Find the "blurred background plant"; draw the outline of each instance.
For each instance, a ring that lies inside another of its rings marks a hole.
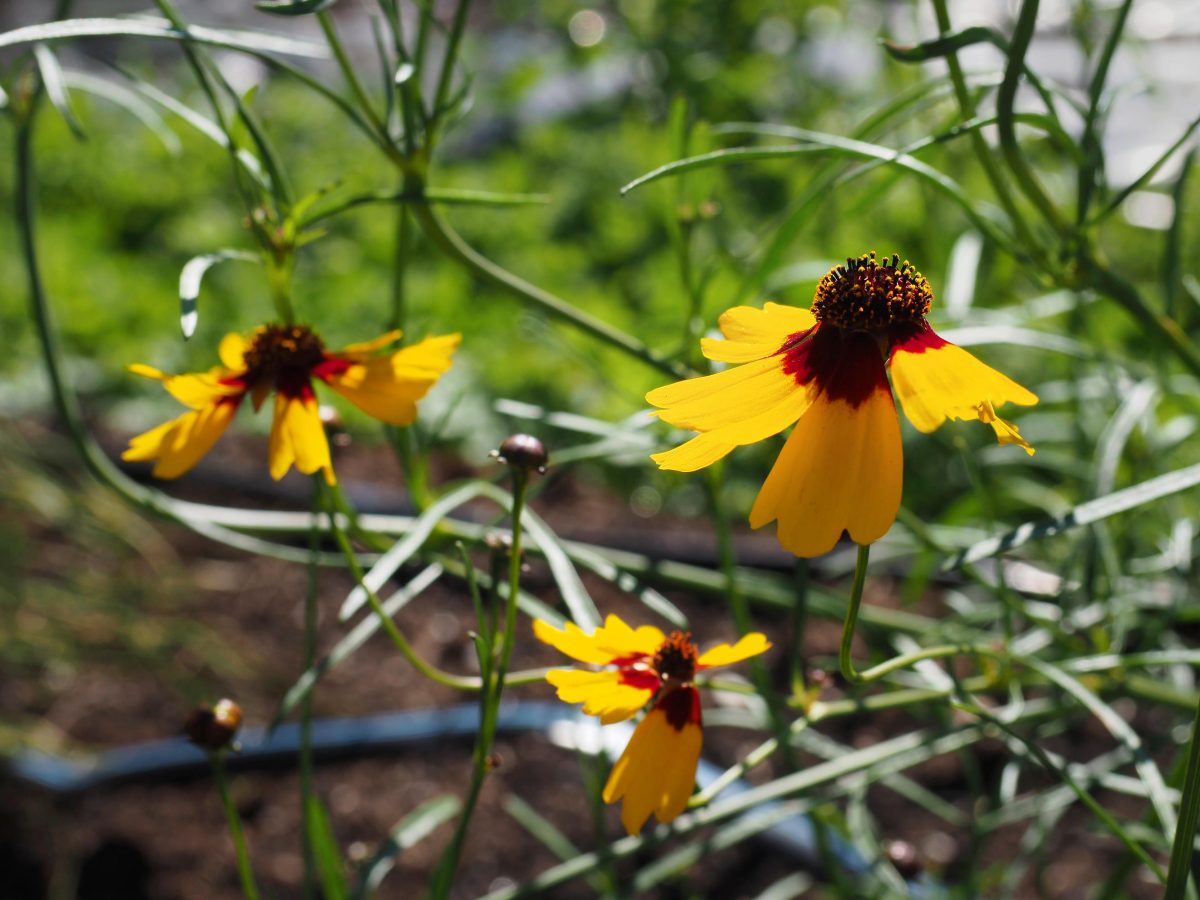
[[[876,549],[875,602],[920,604],[921,614],[863,621],[888,690],[846,689],[909,709],[907,690],[946,698],[885,734],[921,735],[913,764],[941,755],[937,741],[984,721],[1007,748],[993,773],[961,750],[967,787],[951,806],[909,781],[902,794],[963,838],[967,863],[950,878],[963,896],[1022,891],[1050,865],[1036,845],[1096,785],[1137,799],[1116,819],[1085,819],[1124,847],[1093,883],[1110,897],[1140,888],[1139,852],[1166,864],[1181,787],[1195,795],[1197,772],[1184,751],[1194,705],[1195,542],[1197,465],[1200,287],[1189,250],[1196,247],[1194,25],[1185,3],[961,3],[555,3],[428,6],[342,2],[158,4],[159,19],[100,19],[90,37],[35,24],[32,4],[4,7],[1,140],[17,146],[39,84],[48,102],[33,134],[41,273],[56,316],[66,370],[92,430],[109,449],[174,408],[123,371],[135,359],[176,371],[208,367],[218,338],[271,316],[273,296],[339,346],[401,321],[411,337],[461,330],[464,346],[450,375],[427,400],[413,442],[395,438],[413,512],[434,507],[431,537],[405,558],[454,569],[450,540],[464,538],[487,573],[479,532],[443,520],[435,502],[512,429],[534,429],[553,447],[544,513],[563,503],[564,537],[589,537],[630,517],[659,532],[701,533],[683,552],[724,571],[668,571],[619,551],[647,550],[645,532],[597,541],[599,558],[662,587],[728,597],[744,626],[748,603],[768,604],[798,636],[782,668],[755,681],[791,692],[792,710],[756,708],[737,724],[792,732],[805,760],[840,753],[805,723],[852,713],[835,694],[824,712],[805,668],[835,668],[830,650],[803,640],[806,621],[840,617],[851,551],[799,568],[740,526],[775,447],[741,449],[711,481],[655,472],[645,457],[668,437],[646,427],[643,392],[700,363],[696,343],[728,306],[770,298],[807,307],[817,278],[840,259],[872,249],[913,259],[935,286],[934,325],[1042,396],[1018,423],[1039,452],[1031,461],[977,429],[908,432],[903,519]],[[141,579],[146,605],[117,603],[121,572],[85,590],[68,568],[36,588],[18,540],[42,540],[28,524],[45,515],[57,541],[85,532],[87,551],[172,568],[169,550],[131,536],[150,526],[27,451],[11,453],[14,540],[4,558],[12,633],[0,661],[12,673],[103,644],[120,660],[168,673],[175,641],[235,680],[245,662],[169,616],[173,579]],[[5,385],[0,393],[14,448],[32,439],[21,419],[44,419],[51,408],[22,286],[21,220],[0,220]],[[847,780],[829,793],[798,787],[828,827],[851,835],[872,865],[866,880],[826,888],[852,897],[898,885],[867,800]],[[187,508],[96,466],[146,510],[195,524]],[[1012,864],[973,864],[1005,827],[1032,817]],[[548,600],[585,619],[591,602],[558,562]],[[562,500],[563,482],[603,489],[593,523]],[[197,287],[176,290],[191,259],[229,250]],[[176,41],[166,20],[210,26],[217,46]],[[0,192],[20,198],[20,155],[0,172]],[[78,3],[73,17],[139,11],[115,2]],[[360,550],[386,551],[385,529],[353,532]],[[478,252],[526,281],[519,283],[462,250],[446,221]],[[347,411],[347,426],[361,443],[378,440],[368,421]],[[465,486],[505,509],[504,493],[469,479]],[[871,756],[839,775],[881,777]],[[303,485],[273,502],[307,510]],[[787,574],[737,569],[738,556]],[[296,534],[257,519],[253,533]],[[209,506],[203,528],[231,523]],[[31,628],[29,616],[79,628]],[[686,537],[649,555],[677,556]],[[961,654],[963,671],[930,661]],[[552,536],[537,551],[556,560]],[[238,429],[266,429],[244,415]]]

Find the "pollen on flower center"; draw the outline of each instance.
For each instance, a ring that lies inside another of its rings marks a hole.
[[[675,631],[662,643],[653,659],[653,668],[664,682],[676,682],[683,683],[690,682],[694,678],[698,657],[697,647],[690,640],[690,633]]]
[[[907,260],[901,262],[896,255],[879,263],[873,250],[868,254],[853,258],[829,271],[818,283],[811,311],[819,322],[850,331],[878,331],[894,324],[919,322],[928,312],[934,296],[926,278]]]
[[[243,357],[250,383],[269,380],[278,384],[300,378],[307,380],[307,376],[324,358],[324,344],[309,326],[272,323],[266,326],[256,334]]]

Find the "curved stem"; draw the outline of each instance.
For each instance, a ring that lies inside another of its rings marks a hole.
[[[405,159],[394,146],[388,134],[386,125],[380,118],[372,105],[371,100],[351,63],[328,11],[321,11],[316,15],[328,45],[362,112],[380,144],[394,161],[400,162]]]
[[[510,548],[508,594],[505,611],[504,627],[497,646],[488,647],[489,654],[499,654],[493,666],[488,660],[480,659],[487,683],[481,699],[481,722],[474,749],[471,781],[455,833],[441,860],[428,895],[435,900],[444,900],[449,896],[469,825],[486,777],[493,767],[492,753],[505,679],[514,642],[521,571],[521,520],[530,471],[513,466],[512,517],[512,535]]]
[[[411,209],[427,237],[446,253],[476,275],[540,307],[547,312],[610,345],[673,377],[686,378],[691,374],[685,369],[659,356],[634,337],[577,309],[566,301],[514,275],[480,254],[464,241],[450,225],[432,208],[426,204],[414,203]],[[421,187],[409,184],[409,190]]]
[[[974,151],[995,194],[1005,211],[1026,251],[1039,261],[1044,258],[1041,243],[1034,236],[1017,206],[1001,168],[997,163],[981,131],[972,128],[970,138]],[[957,53],[953,51],[946,55],[948,69],[963,120],[970,121],[975,117],[975,107]],[[951,33],[951,22],[946,0],[932,0],[939,31],[943,34]]]
[[[998,131],[1003,155],[1019,187],[1052,227],[1061,235],[1068,233],[1068,225],[1028,165],[1016,137],[1015,120],[1013,113],[1016,93],[1023,70],[1025,57],[1032,39],[1038,11],[1038,0],[1023,0],[1009,50],[1008,61],[1003,80],[997,94]]]
[[[854,667],[851,656],[852,644],[862,598],[870,550],[870,545],[858,545],[855,574],[842,631],[839,653],[839,668],[844,678],[851,683],[863,683],[863,677]]]

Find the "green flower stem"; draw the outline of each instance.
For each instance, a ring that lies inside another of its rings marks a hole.
[[[474,747],[471,782],[453,838],[443,854],[429,891],[430,900],[445,900],[449,895],[473,813],[484,782],[493,765],[491,760],[501,701],[515,637],[521,570],[521,520],[529,478],[529,470],[515,466],[511,469],[513,481],[511,519],[512,536],[509,554],[508,593],[506,600],[503,633],[490,649],[493,662],[484,665],[487,683],[480,697],[480,727]]]
[[[747,597],[740,587],[731,530],[721,491],[722,485],[719,468],[709,467],[705,472],[705,485],[709,500],[712,520],[717,538],[720,567],[725,586],[725,596],[739,636],[747,635],[753,628],[753,622]],[[786,706],[779,694],[772,687],[769,674],[759,656],[748,661],[752,681],[767,711],[772,731],[780,738],[784,737],[790,724],[785,715]],[[788,769],[793,771],[797,764],[789,743],[784,739],[780,745]]]
[[[376,134],[378,141],[395,163],[406,166],[408,162],[391,141],[386,125],[378,115],[361,81],[358,77],[339,37],[329,12],[324,10],[317,13],[317,18],[329,46],[341,71],[363,114]]]
[[[365,591],[370,606],[396,647],[409,663],[423,675],[436,683],[459,690],[480,690],[483,686],[480,679],[468,676],[460,676],[445,672],[429,663],[417,653],[401,630],[383,608],[382,604],[376,593],[366,585],[363,571],[345,530],[338,525],[336,517],[330,507],[328,521],[336,542],[344,555],[355,582]]]
[[[317,556],[321,533],[318,527],[323,474],[317,473],[311,476],[313,525],[309,532],[309,560],[305,598],[302,672],[310,670],[316,663],[318,576]],[[300,716],[299,776],[301,792],[301,818],[306,819],[309,807],[309,798],[314,792],[314,768],[312,746],[312,707],[315,685],[312,690],[306,692],[301,703]],[[303,844],[304,875],[303,892],[306,899],[314,896],[316,880],[313,849],[309,841],[305,840]]]
[[[247,845],[239,814],[231,794],[225,766],[225,751],[218,751],[210,754],[215,779],[222,806],[224,810],[230,835],[234,845],[238,871],[243,893],[247,900],[259,900],[259,894],[251,864]]]
[[[1014,109],[1016,94],[1024,67],[1024,60],[1033,36],[1039,4],[1037,0],[1023,0],[1011,41],[1004,78],[997,93],[998,130],[1002,152],[1018,186],[1059,235],[1068,234],[1069,225],[1047,194],[1028,164],[1016,136]]]
[[[1042,242],[1035,238],[1016,204],[1003,171],[997,163],[982,132],[972,128],[969,134],[973,149],[996,196],[1013,226],[1024,249],[1035,259],[1044,261]],[[947,65],[962,119],[967,122],[975,118],[976,110],[956,51],[946,55]],[[951,23],[946,0],[932,0],[939,30],[943,35],[951,33]]]
[[[1200,708],[1197,708],[1187,754],[1187,760],[1179,811],[1179,817],[1173,841],[1168,870],[1165,900],[1183,900],[1187,893],[1188,879],[1191,869],[1198,824],[1200,824]]]
[[[858,546],[855,574],[842,631],[839,653],[839,667],[842,675],[850,683],[862,683],[863,677],[854,667],[851,655],[854,634],[860,609],[870,551],[870,544]]]
[[[615,347],[672,377],[685,378],[693,373],[659,356],[634,337],[577,309],[566,301],[514,275],[480,254],[465,242],[449,224],[429,204],[413,203],[411,208],[425,235],[446,254],[483,280],[500,287],[537,306],[549,314],[574,326],[605,343]],[[407,190],[422,190],[423,186],[410,180],[406,185]]]
[[[437,132],[446,111],[444,107],[447,99],[465,27],[467,15],[470,5],[470,0],[459,0],[447,39],[447,43],[430,116],[426,125],[426,149],[431,152],[438,136]]]

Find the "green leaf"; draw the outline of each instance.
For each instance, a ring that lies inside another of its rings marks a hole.
[[[258,263],[262,261],[256,253],[234,249],[227,249],[210,254],[194,257],[185,264],[181,271],[179,283],[180,315],[180,326],[184,338],[189,340],[194,333],[198,322],[198,296],[203,278],[209,268],[218,263],[228,260],[238,260]]]
[[[316,794],[307,794],[304,805],[307,840],[312,851],[322,888],[324,900],[347,900],[348,896],[343,858],[324,805]]]
[[[359,870],[359,877],[351,896],[355,900],[364,900],[374,894],[383,879],[395,864],[397,855],[421,842],[438,827],[458,814],[462,803],[451,795],[442,795],[424,803],[398,823],[392,830],[387,839],[371,857],[363,863]]]
[[[284,16],[298,16],[314,14],[333,7],[339,0],[259,0],[255,4],[256,9],[266,13]]]
[[[422,547],[439,523],[448,513],[473,499],[496,489],[491,484],[483,482],[472,482],[439,499],[414,520],[408,533],[385,552],[372,568],[364,575],[363,584],[351,590],[339,611],[339,621],[345,621],[355,614],[367,601],[367,590],[378,592],[394,573]]]
[[[522,520],[522,526],[533,543],[541,550],[565,604],[570,612],[572,620],[585,629],[600,625],[602,618],[600,614],[557,535],[534,513],[526,507]]]
[[[945,563],[943,571],[955,569],[1016,548],[1035,540],[1105,519],[1193,487],[1200,484],[1200,464],[1195,464],[1154,478],[1078,505],[1066,515],[1037,522],[1028,522],[1003,535],[981,541],[964,550]]]
[[[80,71],[64,70],[62,74],[66,86],[72,89],[81,90],[120,106],[136,118],[160,140],[170,155],[177,156],[182,152],[182,145],[179,139],[153,107],[134,91],[120,84]]]
[[[1168,871],[1168,878],[1164,900],[1182,900],[1186,894],[1198,826],[1200,826],[1200,708],[1195,716],[1187,753],[1187,763],[1179,810],[1179,820],[1175,830]]]
[[[34,44],[33,51],[47,97],[62,117],[75,137],[80,140],[86,140],[87,136],[73,109],[62,71],[54,54],[45,44]]]
[[[91,37],[145,37],[174,40],[190,40],[209,45],[258,53],[276,53],[322,60],[328,57],[328,50],[322,45],[270,33],[245,30],[229,30],[192,26],[185,31],[175,29],[164,19],[139,17],[135,18],[79,18],[22,27],[0,34],[0,48],[44,41],[75,39]]]

